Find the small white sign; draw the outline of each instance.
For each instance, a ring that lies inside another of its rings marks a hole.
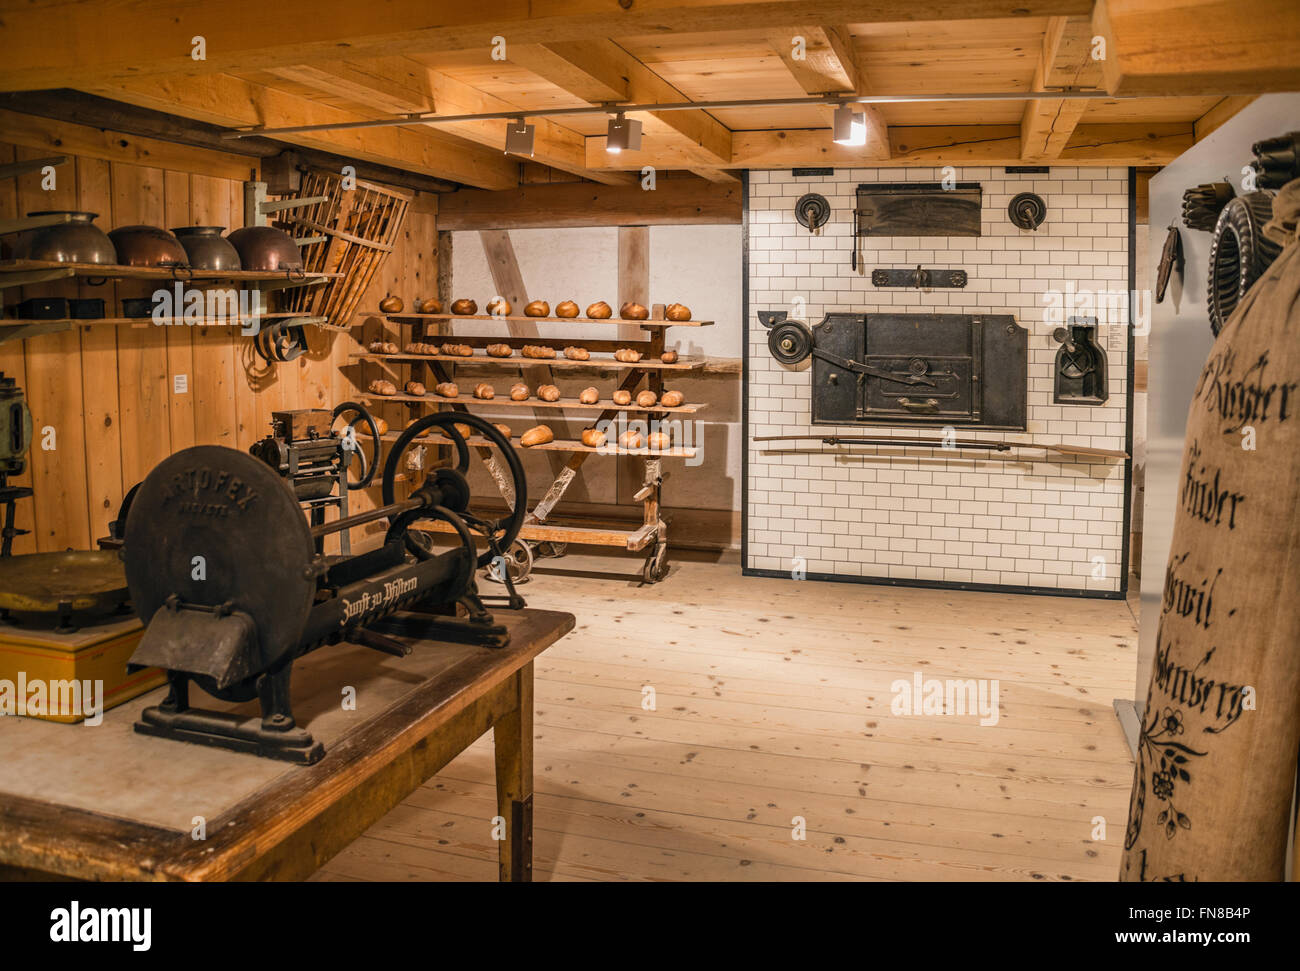
[[[186,374],[175,374],[173,380],[175,394],[185,394],[188,390],[188,380]]]

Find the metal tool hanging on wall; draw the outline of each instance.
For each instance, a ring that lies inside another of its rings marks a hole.
[[[822,195],[815,193],[808,193],[799,198],[795,206],[795,216],[798,223],[808,229],[810,233],[819,235],[822,228],[829,220],[831,211],[830,205]]]
[[[1184,224],[1190,229],[1210,232],[1214,230],[1219,215],[1223,209],[1235,196],[1233,186],[1226,179],[1220,182],[1203,184],[1188,189],[1183,193],[1182,214]]]
[[[1263,232],[1263,228],[1272,218],[1274,191],[1259,190],[1231,200],[1222,210],[1214,228],[1209,257],[1209,277],[1207,285],[1207,301],[1212,332],[1217,335],[1226,323],[1242,297],[1280,254],[1281,248]]]
[[[1020,229],[1030,231],[1036,231],[1046,219],[1047,207],[1041,196],[1031,192],[1022,192],[1013,197],[1008,207],[1008,214],[1010,221]]]
[[[1251,146],[1255,158],[1250,166],[1256,177],[1256,186],[1261,189],[1278,189],[1300,176],[1300,131],[1293,131],[1281,136],[1262,140]]]
[[[1169,227],[1158,268],[1155,298],[1156,303],[1160,303],[1164,300],[1171,277],[1175,272],[1181,283],[1184,273],[1185,261],[1180,232],[1172,223]]]
[[[1054,361],[1054,403],[1076,405],[1102,405],[1109,399],[1106,354],[1097,340],[1098,320],[1094,317],[1069,317],[1066,327],[1057,327],[1053,333],[1053,339],[1060,345]]]

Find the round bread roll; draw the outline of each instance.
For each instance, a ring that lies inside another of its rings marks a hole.
[[[477,314],[478,307],[474,300],[461,298],[454,301],[451,306],[451,313],[455,315],[473,315]]]
[[[591,319],[607,319],[611,317],[612,311],[609,305],[603,301],[599,301],[588,306],[586,310],[586,316]]]
[[[511,389],[509,395],[512,401],[526,401],[530,396],[529,388],[522,384],[514,384]]]
[[[565,300],[558,304],[555,309],[555,316],[563,318],[573,318],[578,316],[579,308],[577,304],[570,300]]]
[[[550,313],[550,306],[546,301],[536,300],[528,303],[524,309],[524,315],[531,317],[547,317]]]
[[[430,437],[432,431],[431,427],[418,432],[415,437],[418,439]],[[405,428],[410,429],[419,419],[418,417],[410,420],[406,423]]]
[[[424,396],[427,392],[425,385],[417,381],[412,380],[405,383],[405,391],[409,394],[415,396]]]
[[[435,386],[434,391],[440,396],[447,398],[454,398],[459,396],[459,388],[455,383],[449,382],[443,382]]]
[[[687,321],[691,319],[691,311],[689,307],[679,303],[671,303],[665,310],[665,318],[672,321]]]
[[[623,389],[618,389],[612,393],[612,399],[615,404],[625,406],[630,404],[632,400],[630,391]]]
[[[482,400],[490,400],[494,398],[495,392],[491,385],[484,383],[480,383],[475,386],[473,393],[475,398]]]
[[[581,433],[581,441],[583,445],[590,447],[597,448],[603,446],[606,441],[606,437],[605,433],[595,428],[586,428]]]
[[[665,391],[660,400],[661,404],[666,407],[678,407],[684,403],[684,396],[681,391]]]
[[[661,432],[650,432],[648,436],[648,444],[651,449],[660,450],[664,450],[670,448],[670,439],[668,434]]]
[[[679,356],[677,350],[666,350],[661,355],[661,362],[667,364],[677,363]]]
[[[461,435],[461,437],[467,440],[471,437],[473,430],[468,424],[462,423],[454,423],[452,427]],[[439,431],[442,436],[454,441],[453,437],[448,426],[440,426]]]
[[[559,400],[560,396],[560,389],[555,385],[545,384],[538,387],[537,394],[540,399],[547,402],[554,402]]]
[[[621,319],[642,320],[648,319],[649,313],[646,307],[634,302],[628,302],[623,304],[620,310],[620,315]]]
[[[507,439],[512,438],[512,433],[510,427],[504,424],[497,423],[493,423],[493,427]]]
[[[497,297],[490,301],[485,308],[488,314],[496,316],[509,316],[512,310],[512,306],[509,301],[502,297]]]
[[[614,356],[615,360],[625,363],[638,363],[642,357],[642,352],[629,348],[621,348],[615,351]]]
[[[388,293],[379,303],[379,309],[386,314],[398,314],[402,312],[404,304],[400,297]]]
[[[384,419],[379,417],[375,417],[375,422],[379,435],[382,436],[388,433],[389,429],[388,422]],[[362,423],[361,428],[367,427]]]
[[[551,429],[547,426],[543,425],[539,425],[525,432],[520,438],[520,444],[524,447],[530,447],[542,444],[551,443],[554,439],[554,435]]]
[[[635,429],[629,429],[619,436],[619,443],[623,448],[632,449],[637,449],[642,447],[642,437],[640,432]]]
[[[495,343],[485,346],[486,353],[490,356],[498,358],[507,358],[513,355],[513,349],[510,345],[502,343]]]
[[[656,404],[658,397],[654,391],[646,389],[638,393],[635,400],[638,407],[647,408]]]
[[[441,302],[435,298],[428,298],[418,302],[417,307],[418,312],[424,314],[440,314],[442,310]]]
[[[376,395],[385,396],[395,395],[397,392],[397,387],[393,382],[383,379],[374,379],[369,383],[368,388],[369,392]]]
[[[594,387],[589,387],[581,391],[579,397],[580,404],[593,404],[599,401],[599,391]]]
[[[584,361],[590,359],[590,353],[587,349],[576,346],[568,346],[563,349],[564,356],[569,359]]]

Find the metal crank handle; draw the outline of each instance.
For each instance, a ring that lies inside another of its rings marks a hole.
[[[900,406],[910,411],[917,412],[921,412],[934,413],[938,411],[938,403],[936,399],[931,398],[921,402],[906,398],[900,398],[896,400]]]

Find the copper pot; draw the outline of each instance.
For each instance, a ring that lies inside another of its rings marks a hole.
[[[171,233],[161,228],[142,225],[115,228],[108,234],[117,250],[117,257],[120,265],[140,267],[189,267],[188,256],[177,238]]]
[[[117,258],[115,248],[108,235],[92,223],[98,214],[90,212],[64,211],[35,211],[26,214],[30,217],[64,214],[70,217],[68,222],[27,230],[18,235],[13,244],[13,258],[61,262],[115,265]]]
[[[172,233],[178,238],[187,255],[190,266],[195,270],[218,271],[240,270],[242,266],[238,251],[222,234],[224,227],[208,226],[195,226],[172,229]]]
[[[237,229],[231,232],[227,238],[238,252],[243,269],[255,271],[303,270],[303,261],[297,245],[286,232],[272,227],[256,226]]]

